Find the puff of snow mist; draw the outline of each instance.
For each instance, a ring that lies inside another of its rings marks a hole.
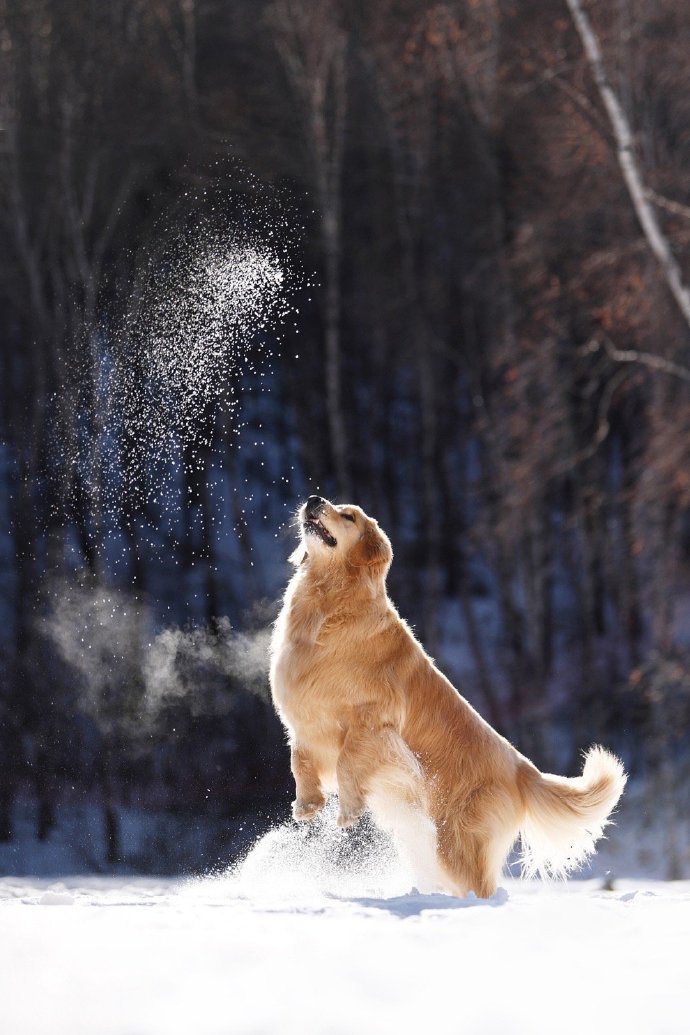
[[[154,720],[164,707],[182,699],[187,701],[194,714],[226,714],[231,704],[226,679],[232,679],[244,688],[260,695],[266,695],[268,676],[268,652],[271,630],[268,626],[252,631],[235,631],[226,617],[220,617],[213,627],[195,626],[185,629],[170,627],[161,631],[151,640],[142,661],[142,671],[145,685],[144,714]]]

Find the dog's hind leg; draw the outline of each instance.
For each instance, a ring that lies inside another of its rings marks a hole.
[[[473,891],[479,898],[489,898],[495,893],[510,849],[517,836],[517,823],[513,818],[509,798],[504,798],[494,788],[476,796],[460,811],[438,822],[438,849],[439,863],[450,880],[453,890],[463,895]]]
[[[486,856],[485,846],[479,837],[455,830],[453,824],[443,824],[438,831],[438,853],[440,866],[446,875],[453,891],[461,896],[474,892],[479,898],[489,898],[496,890],[498,875],[490,870]]]

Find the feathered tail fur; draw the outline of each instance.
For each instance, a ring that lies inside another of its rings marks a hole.
[[[520,831],[522,850],[521,862],[524,876],[563,877],[584,863],[595,850],[595,845],[623,791],[627,778],[620,760],[598,745],[587,752],[581,777],[569,778],[540,773],[531,763],[523,763],[520,779],[526,812]]]

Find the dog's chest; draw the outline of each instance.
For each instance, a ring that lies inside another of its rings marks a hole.
[[[346,696],[348,683],[343,667],[343,659],[323,617],[316,612],[307,615],[294,608],[285,608],[278,620],[274,637],[271,679],[273,699],[277,709],[285,721],[293,727],[304,721],[330,722],[332,714],[341,710]]]
[[[328,691],[331,680],[328,673],[332,671],[332,662],[328,654],[320,645],[286,637],[281,643],[279,651],[275,654],[272,675],[272,688],[274,700],[280,711],[296,717],[299,713],[327,707],[330,695]]]

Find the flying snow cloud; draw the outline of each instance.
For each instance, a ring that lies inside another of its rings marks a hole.
[[[184,475],[204,475],[207,452],[217,450],[221,467],[231,436],[239,435],[244,423],[242,398],[250,382],[258,392],[269,391],[274,353],[296,312],[297,293],[307,282],[300,267],[299,246],[302,231],[288,197],[233,167],[233,178],[246,184],[244,190],[228,192],[220,186],[192,190],[182,206],[163,212],[145,252],[139,257],[130,282],[116,290],[98,334],[91,334],[88,346],[67,355],[60,391],[53,396],[53,433],[51,444],[55,470],[75,469],[80,475],[71,480],[60,477],[60,491],[68,496],[54,506],[64,509],[82,506],[84,492],[99,519],[87,533],[99,549],[124,513],[135,514],[147,529],[157,533],[162,521],[172,521],[185,508]],[[156,535],[147,539],[147,545],[157,549]]]
[[[200,422],[210,408],[221,407],[229,415],[236,406],[233,378],[239,373],[253,370],[262,334],[279,323],[289,310],[283,291],[284,271],[276,254],[263,242],[211,239],[209,230],[203,238],[170,255],[165,277],[155,276],[145,305],[139,314],[128,348],[121,353],[114,390],[122,395],[116,407],[123,414],[129,430],[140,444],[166,449],[172,441],[186,444],[197,440]],[[132,345],[135,350],[136,363],[132,363]]]

